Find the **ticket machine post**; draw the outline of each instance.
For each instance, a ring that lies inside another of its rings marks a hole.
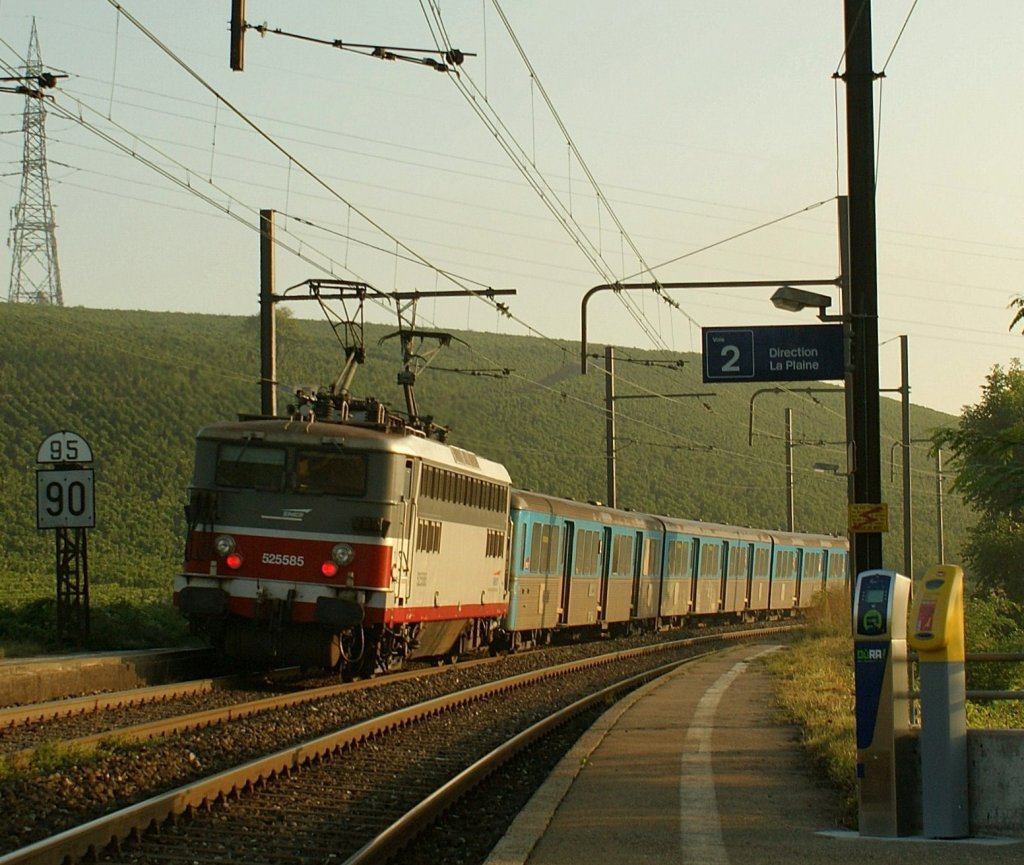
[[[915,821],[913,788],[914,784],[906,765],[911,748],[909,686],[906,629],[911,580],[892,571],[872,570],[858,574],[853,601],[854,671],[855,675],[857,758],[859,788],[859,831],[861,835],[892,837],[912,833]]]
[[[921,764],[923,832],[927,838],[961,838],[969,835],[967,729],[965,705],[965,649],[962,569],[954,565],[939,565],[931,568],[915,584],[910,620],[909,645],[918,652],[920,686],[921,730],[919,739]]]

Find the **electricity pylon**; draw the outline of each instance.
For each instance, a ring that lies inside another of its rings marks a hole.
[[[37,90],[27,94],[23,120],[24,141],[22,177],[18,204],[13,208],[10,244],[13,250],[8,301],[64,306],[57,253],[54,213],[50,195],[45,143],[45,100]],[[44,75],[36,27],[33,19],[27,59],[26,80],[34,81]]]

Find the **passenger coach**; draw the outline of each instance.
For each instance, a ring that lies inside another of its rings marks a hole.
[[[679,624],[702,616],[750,620],[793,615],[799,608],[808,606],[819,592],[845,585],[848,566],[847,541],[833,536],[784,533],[635,513],[523,491],[513,491],[511,506],[512,541],[506,638],[511,646],[549,640],[555,634],[594,625],[610,632]]]

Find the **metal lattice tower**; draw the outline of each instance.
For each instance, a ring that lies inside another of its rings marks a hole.
[[[64,306],[57,253],[54,214],[50,196],[45,144],[45,99],[30,95],[26,99],[23,121],[24,141],[22,179],[19,200],[12,212],[12,226],[9,244],[13,248],[8,301]],[[27,80],[34,80],[44,73],[35,23],[33,18],[26,68]]]

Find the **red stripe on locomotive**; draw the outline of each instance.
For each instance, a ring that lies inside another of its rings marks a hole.
[[[236,543],[235,552],[243,558],[241,566],[234,570],[215,554],[207,559],[190,559],[186,561],[186,572],[235,579],[258,579],[372,589],[389,589],[391,584],[392,547],[383,544],[349,543],[355,555],[350,565],[339,567],[335,576],[325,576],[321,569],[322,564],[331,561],[331,551],[336,541],[256,536],[230,532]],[[196,531],[192,549],[211,549],[214,537],[225,532],[212,533]],[[216,568],[211,572],[211,562]]]

